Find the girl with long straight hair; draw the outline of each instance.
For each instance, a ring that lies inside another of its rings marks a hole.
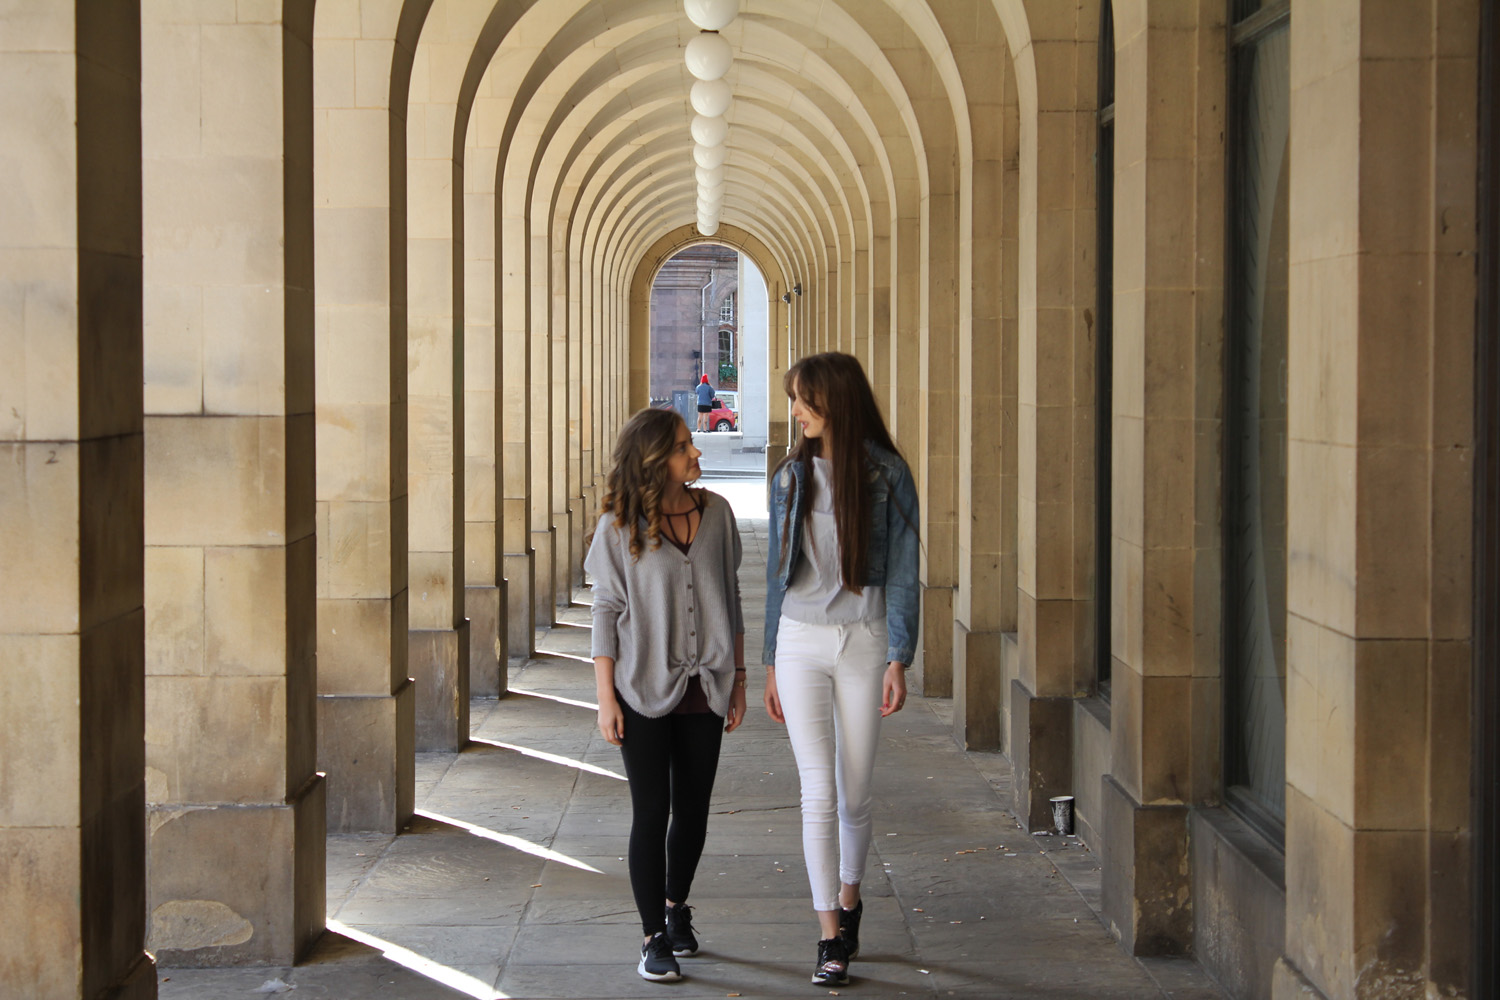
[[[919,615],[917,497],[910,471],[891,438],[857,358],[833,351],[803,358],[786,373],[784,384],[801,436],[772,477],[764,662],[767,666],[764,702],[769,716],[787,726],[800,777],[804,851],[820,933],[812,982],[824,986],[847,984],[849,961],[858,954],[862,904],[860,888],[870,844],[872,785],[880,719],[902,709],[906,696],[905,671],[914,657]]]
[[[742,547],[730,503],[716,493],[686,485],[700,477],[699,453],[683,420],[675,412],[649,409],[635,413],[619,434],[598,521],[584,562],[593,584],[592,622],[599,732],[621,749],[632,801],[628,872],[644,935],[637,972],[650,981],[680,980],[679,956],[696,954],[698,946],[686,901],[705,842],[709,807],[723,732],[732,732],[744,719],[746,705],[743,624],[737,575]]]

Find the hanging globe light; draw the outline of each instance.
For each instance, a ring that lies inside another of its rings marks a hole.
[[[686,16],[700,29],[711,31],[718,31],[729,25],[738,14],[739,0],[683,0]]]
[[[723,116],[729,108],[732,98],[732,91],[730,85],[722,79],[699,80],[692,85],[690,93],[690,103],[697,113],[710,117]]]
[[[707,223],[700,219],[697,224],[698,231],[705,237],[711,237],[717,232],[718,226],[718,222]]]
[[[723,145],[710,147],[699,144],[695,144],[693,155],[694,162],[698,166],[709,168],[721,167],[724,163],[727,155],[727,147]]]
[[[702,146],[713,147],[721,146],[727,138],[728,128],[727,122],[721,117],[709,117],[701,115],[695,115],[691,124],[691,130],[694,140]]]
[[[720,79],[726,74],[732,62],[733,52],[728,42],[715,32],[703,32],[689,42],[685,49],[685,62],[690,73],[699,81],[711,81]]]
[[[711,187],[722,184],[724,180],[724,168],[722,167],[711,168],[696,167],[694,173],[695,178],[700,184]]]

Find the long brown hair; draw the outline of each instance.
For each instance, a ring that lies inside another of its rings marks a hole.
[[[792,462],[802,465],[806,496],[801,508],[809,510],[814,487],[811,472],[811,458],[832,452],[832,503],[839,542],[843,586],[855,594],[861,593],[866,570],[872,499],[866,457],[867,442],[898,455],[859,360],[842,352],[827,352],[802,358],[784,374],[784,388],[789,398],[797,396],[825,422],[823,434],[816,439],[801,435],[781,465]],[[788,538],[791,504],[782,527],[782,539]],[[782,544],[783,560],[788,548]]]
[[[614,512],[616,527],[628,529],[630,537],[629,548],[633,558],[638,559],[648,540],[653,551],[661,545],[661,502],[668,480],[668,460],[676,443],[678,429],[686,425],[675,411],[648,408],[640,410],[630,417],[620,432],[612,454],[613,465],[606,477],[606,490],[601,503],[601,514]],[[641,520],[646,521],[646,540],[642,539]]]

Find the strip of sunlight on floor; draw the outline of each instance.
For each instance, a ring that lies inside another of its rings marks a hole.
[[[428,979],[479,1000],[510,1000],[507,995],[498,991],[490,984],[398,945],[333,919],[325,919],[327,929],[379,951],[387,959]]]
[[[590,657],[579,654],[547,649],[538,646],[535,651],[537,656],[547,656],[567,659],[588,664],[592,667],[594,660]]]
[[[627,781],[625,776],[602,767],[560,755],[508,743],[475,737],[471,737],[470,741],[519,753],[534,758],[622,781]]]
[[[536,843],[517,836],[496,831],[455,818],[421,809],[417,809],[414,814],[422,817],[462,829],[474,836],[488,839],[531,855],[565,864],[583,871],[602,875],[602,871],[586,863]]]
[[[508,690],[510,694],[539,698],[553,701],[559,703],[584,708],[597,712],[600,707],[595,703],[573,699],[567,697],[512,687]]]

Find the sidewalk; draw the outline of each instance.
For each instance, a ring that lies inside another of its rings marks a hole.
[[[706,431],[693,433],[694,445],[703,453],[699,463],[706,477],[752,478],[763,481],[766,473],[764,450],[748,452],[741,451],[744,435],[739,431],[729,432]]]
[[[801,856],[797,777],[785,734],[758,705],[766,520],[741,516],[746,561],[741,571],[751,667],[751,709],[745,726],[725,739],[706,850],[691,897],[703,952],[683,962],[684,982],[653,985],[636,977],[639,935],[625,863],[630,808],[619,753],[595,731],[587,606],[574,606],[556,627],[538,633],[538,655],[511,676],[513,695],[472,704],[473,743],[464,753],[418,755],[418,818],[402,837],[336,836],[328,841],[330,929],[311,961],[293,969],[163,970],[162,1000],[247,997],[264,984],[330,1000],[459,998],[750,997],[860,996],[1218,1000],[1221,996],[1190,961],[1139,962],[1122,953],[1068,877],[1085,892],[1097,892],[1097,867],[1077,839],[1026,836],[1004,808],[1009,772],[1003,757],[960,752],[950,735],[951,702],[911,696],[906,709],[885,722],[878,765],[875,839],[867,873],[862,955],[852,965],[853,984],[831,992],[810,986],[817,934]]]

